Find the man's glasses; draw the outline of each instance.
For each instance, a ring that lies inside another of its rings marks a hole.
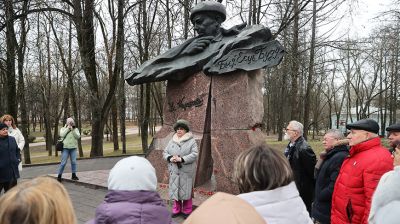
[[[286,128],[282,129],[286,132],[289,131],[297,131],[295,130]]]

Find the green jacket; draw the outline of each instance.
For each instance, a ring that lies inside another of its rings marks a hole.
[[[69,131],[70,130],[66,127],[62,127],[60,130],[60,137],[63,138],[64,148],[72,149],[78,147],[78,141],[77,141],[80,137],[80,133],[77,127]]]

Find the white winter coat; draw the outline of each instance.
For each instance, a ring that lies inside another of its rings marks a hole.
[[[18,147],[21,151],[21,153],[23,149],[25,144],[25,140],[21,132],[18,128],[14,129],[11,127],[9,127],[8,130],[9,136],[10,136],[14,137],[17,143]]]
[[[198,151],[197,144],[191,132],[188,132],[180,138],[175,134],[166,147],[163,152],[163,158],[168,161],[169,178],[169,193],[170,199],[179,200],[187,200],[191,198],[191,196],[196,169],[197,159],[198,155]],[[184,161],[181,168],[178,168],[177,164],[169,162],[168,160],[169,156],[180,155]]]
[[[399,223],[399,217],[398,213],[400,210],[400,166],[395,166],[393,171],[389,171],[382,176],[379,182],[372,198],[371,209],[369,214],[369,218],[368,222],[371,224],[379,224],[383,223],[388,224],[392,224]]]
[[[276,189],[264,191],[256,191],[237,195],[246,201],[254,207],[258,212],[265,220],[269,224],[313,224],[311,219],[301,198],[294,182],[291,182],[290,184]]]

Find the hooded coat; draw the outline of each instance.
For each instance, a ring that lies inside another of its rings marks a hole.
[[[170,199],[179,200],[188,200],[192,198],[192,191],[196,169],[197,162],[198,152],[197,144],[191,132],[188,132],[179,139],[175,133],[172,138],[163,152],[163,158],[168,161],[169,179],[169,193]],[[181,156],[184,162],[180,163],[181,167],[179,168],[177,163],[172,163],[167,160],[173,155],[177,155]]]
[[[142,224],[168,224],[172,223],[171,216],[164,203],[157,192],[153,191],[139,191],[141,190],[132,191],[110,190],[105,197],[104,202],[97,207],[96,212],[95,219],[88,223],[105,224],[129,224],[133,223]]]
[[[334,186],[342,164],[345,158],[348,156],[349,152],[347,145],[338,145],[329,150],[326,155],[317,173],[316,178],[315,195],[315,199],[313,203],[312,212],[312,217],[322,223],[326,224],[330,224],[331,205]]]
[[[382,175],[387,172],[393,169],[393,161],[389,151],[385,148],[381,146],[381,141],[379,137],[371,139],[350,147],[349,156],[344,160],[334,187],[334,192],[332,197],[331,220],[331,224],[343,224],[354,223],[367,224],[371,203],[372,196]]]
[[[400,166],[396,166],[393,171],[389,171],[382,176],[377,187],[372,199],[371,209],[370,211],[368,223],[371,224],[378,224],[382,223],[389,224],[394,224],[399,223],[399,219],[397,211],[400,211]]]
[[[240,194],[237,196],[242,199],[243,199],[253,206],[257,211],[264,219],[264,220],[270,224],[311,224],[313,223],[300,196],[298,191],[294,182],[289,184],[272,190],[256,191]]]

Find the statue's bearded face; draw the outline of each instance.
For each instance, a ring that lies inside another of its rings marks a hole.
[[[195,15],[192,21],[194,26],[194,30],[197,32],[198,36],[216,36],[218,35],[220,31],[219,29],[221,24],[218,20],[218,16],[215,15],[215,13],[205,12],[203,13],[199,13]]]

